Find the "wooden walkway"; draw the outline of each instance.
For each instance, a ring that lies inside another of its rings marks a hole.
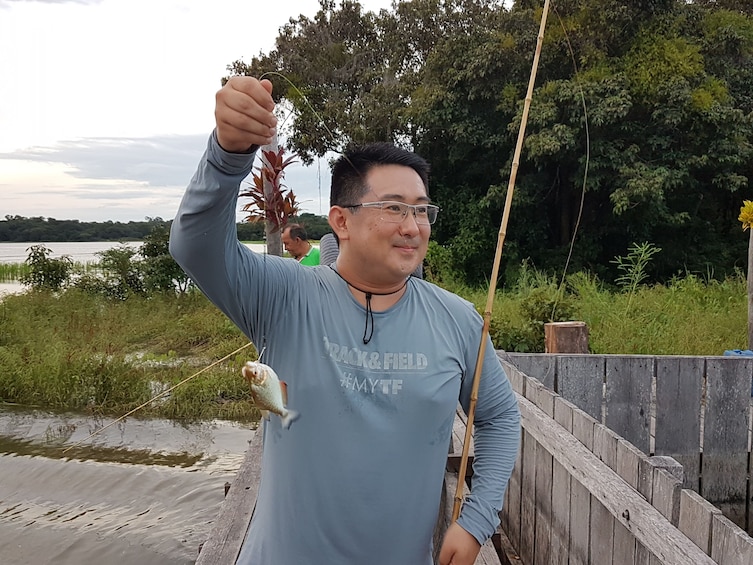
[[[234,565],[241,549],[256,501],[261,473],[262,445],[262,429],[258,428],[249,443],[245,458],[223,501],[216,521],[208,538],[201,548],[195,565]],[[435,547],[451,521],[452,507],[457,485],[457,469],[460,459],[465,431],[465,415],[459,410],[454,424],[451,444],[449,448],[447,470],[445,476],[445,487],[442,499],[443,511],[438,518],[435,534]],[[505,545],[499,532],[483,546],[474,565],[497,565],[511,563],[509,558],[501,560],[497,548]]]

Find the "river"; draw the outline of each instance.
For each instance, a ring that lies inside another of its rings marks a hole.
[[[33,408],[0,404],[0,565],[86,565],[90,564],[145,565],[179,565],[195,563],[200,544],[206,540],[223,500],[225,482],[233,480],[253,431],[250,424],[220,421],[190,423],[129,418],[64,454],[64,450],[112,421],[71,413],[57,414]],[[45,243],[54,259],[67,254],[76,262],[98,261],[96,253],[120,245],[116,242]],[[0,243],[0,263],[22,263],[32,243]],[[0,293],[23,291],[19,283],[0,283]],[[263,245],[249,245],[256,251],[265,251]]]
[[[157,565],[194,563],[201,543],[205,541],[224,497],[224,483],[232,480],[241,462],[253,429],[251,424],[217,421],[183,424],[171,421],[130,419],[113,426],[64,455],[63,451],[110,422],[74,414],[59,414],[8,405],[0,407],[0,559],[3,565],[77,565],[86,564]]]
[[[85,263],[100,261],[97,253],[120,246],[120,242],[0,242],[0,263],[23,263],[28,255],[28,249],[35,245],[43,245],[51,251],[49,258],[59,258],[66,255],[76,263]],[[0,295],[23,291],[23,286],[18,282],[0,282]],[[247,246],[255,252],[264,253],[266,246],[262,244],[249,244]],[[124,244],[136,249],[141,246],[143,242],[128,242]]]

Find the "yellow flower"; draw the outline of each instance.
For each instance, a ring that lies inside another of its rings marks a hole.
[[[740,215],[738,219],[742,222],[742,229],[745,230],[749,228],[753,225],[753,201],[744,200],[741,208]]]

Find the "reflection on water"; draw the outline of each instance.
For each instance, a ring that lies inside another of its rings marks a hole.
[[[85,564],[152,565],[194,563],[200,543],[206,539],[224,496],[224,483],[232,479],[241,462],[252,431],[252,425],[218,421],[184,424],[161,420],[128,420],[113,426],[63,455],[63,450],[104,426],[107,422],[72,414],[57,414],[6,406],[0,409],[0,551],[3,565]]]

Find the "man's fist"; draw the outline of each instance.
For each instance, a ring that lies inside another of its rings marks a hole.
[[[272,141],[277,123],[273,110],[275,105],[271,95],[272,85],[270,81],[244,76],[236,76],[229,79],[225,86],[217,92],[215,113],[217,137],[220,145],[225,151],[237,153],[247,152],[254,145],[265,145]]]

